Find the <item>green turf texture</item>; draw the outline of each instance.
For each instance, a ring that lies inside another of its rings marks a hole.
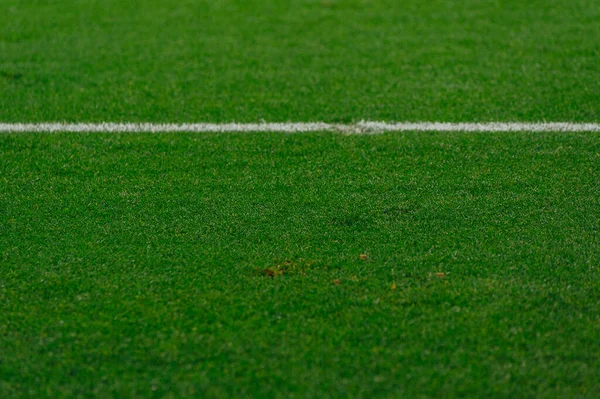
[[[363,136],[312,133],[303,135],[263,134],[104,134],[0,135],[0,398],[41,397],[495,397],[598,398],[600,389],[600,133],[530,134],[403,133]],[[599,122],[600,103],[600,2],[589,0],[504,1],[290,0],[135,1],[113,0],[1,0],[0,5],[0,122],[240,122],[467,121]]]
[[[517,134],[407,133],[369,136],[253,134],[0,135],[0,397],[460,397],[597,397],[600,392],[600,184],[600,134]]]
[[[218,122],[295,121],[349,122],[358,120],[425,121],[598,121],[600,105],[600,3],[596,0],[467,0],[463,1],[381,0],[130,0],[3,0],[0,4],[0,120],[4,122],[45,121],[95,122],[104,121]]]

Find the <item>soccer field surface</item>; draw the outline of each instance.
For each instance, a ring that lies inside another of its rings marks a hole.
[[[600,5],[593,1],[334,1],[27,1],[5,0],[0,3],[0,397],[572,397],[600,397],[600,37]]]
[[[2,122],[170,122],[351,122],[360,120],[409,121],[598,122],[600,82],[599,76],[600,8],[596,0],[487,1],[305,0],[125,1],[121,0],[51,1],[3,0],[0,6],[0,77]]]

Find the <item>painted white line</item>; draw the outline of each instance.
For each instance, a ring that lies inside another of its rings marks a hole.
[[[559,122],[546,123],[516,122],[512,123],[498,122],[472,123],[420,122],[373,122],[363,121],[349,124],[319,122],[297,123],[225,123],[221,124],[209,123],[166,124],[158,123],[0,123],[0,133],[25,133],[29,132],[40,133],[68,132],[85,133],[150,133],[173,132],[224,133],[247,132],[272,132],[293,133],[316,132],[336,132],[350,134],[367,134],[387,132],[417,131],[436,132],[600,132],[600,123],[581,123]]]

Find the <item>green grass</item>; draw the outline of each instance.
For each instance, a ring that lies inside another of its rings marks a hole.
[[[598,398],[600,390],[600,134],[480,134],[423,132],[358,136],[330,134],[0,134],[0,397],[497,397]],[[600,2],[589,0],[504,1],[290,0],[133,1],[115,0],[1,0],[0,5],[0,122],[126,122],[391,121],[535,121],[599,122],[600,103]]]
[[[252,135],[6,135],[1,137],[0,190],[0,389],[4,397],[110,396],[114,397],[293,396],[391,396],[598,397],[600,369],[600,230],[600,134],[430,134],[416,133],[369,136],[256,134]]]
[[[598,121],[600,105],[600,4],[595,0],[426,1],[416,0],[181,0],[177,1],[71,0],[3,0],[0,4],[0,118],[4,121],[149,121],[184,122],[279,121],[432,120],[455,121]]]

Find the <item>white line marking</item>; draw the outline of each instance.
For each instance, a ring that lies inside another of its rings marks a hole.
[[[221,133],[246,132],[272,132],[293,133],[316,132],[336,132],[350,134],[367,134],[387,132],[419,131],[438,132],[600,132],[600,123],[579,123],[561,122],[545,123],[517,122],[511,123],[497,122],[475,123],[417,122],[373,122],[363,121],[349,124],[320,122],[298,123],[225,123],[221,124],[211,123],[162,124],[158,123],[0,123],[0,133],[25,133],[29,132],[42,133],[67,132],[84,133],[149,133],[172,132]]]

